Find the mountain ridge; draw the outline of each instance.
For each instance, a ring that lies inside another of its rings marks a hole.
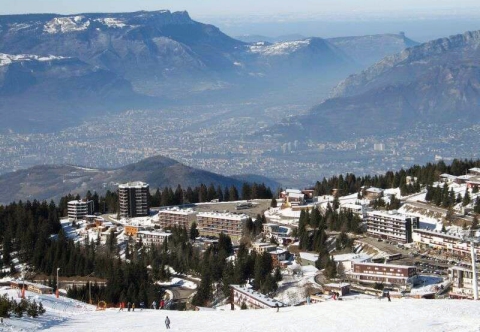
[[[385,58],[358,74],[352,75],[340,83],[334,90],[331,98],[314,107],[305,115],[285,119],[279,126],[273,127],[270,133],[283,133],[285,140],[297,139],[306,137],[315,141],[336,141],[348,138],[389,135],[406,130],[416,123],[424,121],[438,124],[454,122],[478,123],[480,108],[480,30],[446,38],[439,39],[406,49],[400,53]]]
[[[143,181],[149,183],[151,190],[158,188],[175,187],[180,184],[184,188],[197,186],[202,183],[208,185],[212,183],[216,186],[220,185],[222,188],[233,185],[239,188],[244,182],[261,181],[274,190],[279,186],[277,182],[265,177],[249,175],[243,175],[229,177],[187,166],[171,158],[160,156],[153,156],[135,163],[112,169],[103,168],[99,169],[72,165],[38,165],[25,169],[0,175],[0,204],[7,204],[13,201],[33,199],[42,200],[56,200],[69,193],[85,194],[88,190],[100,193],[110,190],[116,190],[118,183],[133,181]]]

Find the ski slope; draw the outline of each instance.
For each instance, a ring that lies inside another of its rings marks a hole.
[[[9,319],[4,322],[9,326],[0,326],[0,331],[64,331],[68,332],[89,331],[165,331],[164,319],[168,315],[171,321],[171,331],[193,331],[197,332],[230,331],[246,331],[250,332],[263,331],[285,332],[290,331],[426,331],[480,331],[480,320],[478,314],[478,303],[466,300],[430,300],[394,299],[390,302],[376,299],[361,299],[338,301],[331,301],[306,306],[281,308],[278,314],[274,309],[254,310],[181,312],[175,311],[147,310],[131,312],[118,312],[117,308],[104,311],[93,311],[91,306],[80,304],[75,301],[62,299],[57,303],[53,296],[42,296],[42,301],[47,309],[47,314],[39,319]]]

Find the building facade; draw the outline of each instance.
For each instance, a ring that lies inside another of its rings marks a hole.
[[[149,185],[145,183],[137,181],[119,185],[118,191],[119,195],[120,217],[125,218],[130,218],[148,216],[149,212],[148,199]]]
[[[466,242],[460,235],[447,234],[439,231],[423,229],[415,229],[413,232],[413,240],[417,246],[422,246],[432,248],[439,250],[444,250],[443,254],[450,254],[455,257],[470,257],[471,253],[471,244]],[[477,244],[475,247],[476,254],[480,256],[480,246]]]
[[[409,284],[414,284],[417,278],[417,271],[415,266],[408,266],[388,264],[370,263],[353,263],[353,269],[346,274],[352,279],[360,283],[370,284],[379,283],[390,285],[399,285],[403,286]]]
[[[391,211],[386,212],[382,211],[369,211],[364,218],[367,228],[367,234],[374,237],[404,243],[409,243],[413,241],[412,237],[413,229],[418,228],[419,222],[419,217],[409,216]]]
[[[240,239],[243,235],[248,216],[244,214],[225,213],[211,212],[201,212],[197,214],[197,225],[200,235],[205,236],[213,236],[217,237],[221,233],[228,235],[233,239]]]
[[[157,216],[159,221],[155,221],[162,229],[177,227],[183,228],[183,227],[189,230],[193,222],[197,222],[196,221],[197,212],[191,209],[186,209],[172,208],[170,209],[160,210]]]
[[[452,283],[452,288],[449,294],[450,298],[465,298],[472,299],[474,298],[473,289],[473,273],[471,267],[467,268],[458,266],[448,268],[449,278]],[[477,281],[478,289],[480,289],[480,279],[478,276],[478,266],[477,269]]]
[[[142,242],[142,244],[147,246],[156,245],[160,245],[167,241],[170,236],[173,234],[164,232],[138,231],[136,235],[137,235],[137,240]]]
[[[87,215],[92,215],[94,212],[94,203],[92,200],[86,201],[88,200],[74,200],[68,202],[68,218],[75,221],[79,220],[83,220]]]

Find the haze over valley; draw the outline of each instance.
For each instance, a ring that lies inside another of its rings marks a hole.
[[[258,174],[277,180],[283,186],[308,186],[315,179],[340,173],[372,174],[440,159],[479,157],[476,147],[479,136],[476,48],[480,43],[477,31],[421,44],[403,33],[388,33],[362,36],[310,37],[296,33],[273,37],[246,34],[231,38],[214,26],[193,20],[188,13],[161,10],[152,12],[62,15],[46,14],[0,16],[0,111],[4,119],[0,125],[0,172],[4,173],[42,164],[67,164],[98,168],[116,168],[156,155],[169,157],[191,166],[225,175]]]

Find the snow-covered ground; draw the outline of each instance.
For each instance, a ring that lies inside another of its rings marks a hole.
[[[185,279],[174,277],[168,282],[164,282],[158,283],[159,285],[164,286],[174,286],[183,287],[191,289],[195,289],[197,288],[197,284],[191,281]]]
[[[56,299],[54,295],[41,295],[26,291],[26,297],[31,301],[35,300],[38,304],[41,302],[46,311],[45,314],[34,319],[26,316],[19,318],[14,318],[4,319],[4,323],[0,325],[0,331],[34,331],[49,330],[52,326],[61,325],[67,322],[73,317],[80,314],[83,318],[95,311],[95,307],[82,302],[64,297]],[[13,298],[20,302],[18,290],[11,289],[8,287],[0,287],[0,296],[7,294],[9,298]]]
[[[73,312],[47,309],[47,314],[40,319],[7,319],[4,326],[0,326],[0,331],[75,331],[161,331],[165,329],[164,322],[166,315],[171,319],[171,331],[194,331],[198,332],[227,331],[278,331],[437,331],[480,331],[480,321],[477,314],[478,304],[472,301],[395,299],[390,302],[373,299],[357,299],[346,301],[332,301],[306,306],[281,308],[278,314],[275,309],[253,310],[226,310],[189,312],[151,310],[128,312],[118,312],[118,310]]]
[[[306,300],[306,295],[305,290],[309,288],[319,288],[314,279],[319,270],[312,266],[301,266],[297,264],[292,264],[288,270],[291,271],[298,270],[296,274],[290,273],[283,273],[283,280],[278,283],[278,290],[275,299],[287,305],[295,305]]]

